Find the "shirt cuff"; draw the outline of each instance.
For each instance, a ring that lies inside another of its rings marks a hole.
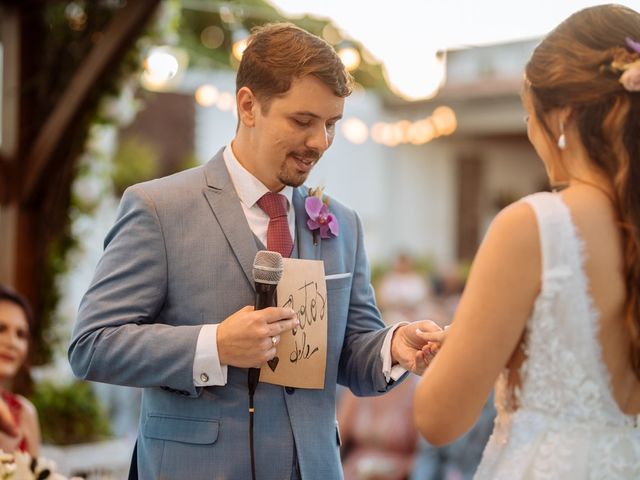
[[[218,324],[207,324],[202,327],[199,334],[197,342],[193,366],[193,379],[195,387],[218,386],[224,386],[227,382],[227,365],[221,365],[220,363],[217,345],[217,332]]]
[[[389,329],[382,346],[380,354],[383,364],[382,372],[388,384],[399,379],[403,375],[408,371],[398,364],[392,366],[391,344],[393,335],[396,329],[404,325],[410,324],[408,322],[399,322]]]

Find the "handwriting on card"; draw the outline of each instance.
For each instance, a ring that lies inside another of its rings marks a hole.
[[[281,335],[281,339],[276,348],[276,356],[262,368],[260,381],[299,388],[323,388],[326,365],[328,316],[328,306],[323,262],[319,261],[292,259],[285,259],[284,275],[278,285],[278,305],[291,308],[295,311],[300,323],[298,327]]]
[[[294,295],[291,294],[283,306],[292,308],[296,312],[300,323],[299,327],[292,330],[292,335],[296,338],[294,344],[294,349],[289,356],[290,363],[298,363],[298,361],[308,359],[315,353],[319,351],[320,347],[316,344],[310,342],[304,328],[309,327],[317,322],[325,320],[326,306],[326,299],[319,290],[317,282],[308,282],[297,290],[304,292],[304,302],[297,307],[295,303]]]

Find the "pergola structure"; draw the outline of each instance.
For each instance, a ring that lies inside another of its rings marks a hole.
[[[51,64],[43,66],[43,51],[52,33],[41,12],[57,2],[44,0],[3,0],[0,4],[0,39],[2,47],[2,125],[0,149],[0,283],[11,286],[26,296],[33,305],[37,320],[45,301],[43,289],[43,272],[51,244],[67,226],[71,184],[77,159],[82,151],[90,116],[95,109],[105,85],[103,79],[120,66],[128,50],[141,33],[161,0],[139,0],[119,3],[113,10],[112,15],[101,24],[89,24],[81,59],[65,71],[65,76],[61,79]]]

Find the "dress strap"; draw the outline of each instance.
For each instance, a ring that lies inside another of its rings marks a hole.
[[[555,277],[564,277],[580,266],[575,263],[580,259],[575,255],[581,250],[577,244],[569,209],[562,200],[559,194],[550,192],[540,192],[523,198],[522,200],[531,206],[536,216],[538,227],[542,258],[542,270],[543,278],[557,279]]]

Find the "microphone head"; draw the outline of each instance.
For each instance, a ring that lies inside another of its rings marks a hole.
[[[256,253],[253,265],[253,272],[254,282],[259,283],[275,285],[279,282],[282,277],[284,269],[284,263],[281,254],[273,251],[261,250]]]

